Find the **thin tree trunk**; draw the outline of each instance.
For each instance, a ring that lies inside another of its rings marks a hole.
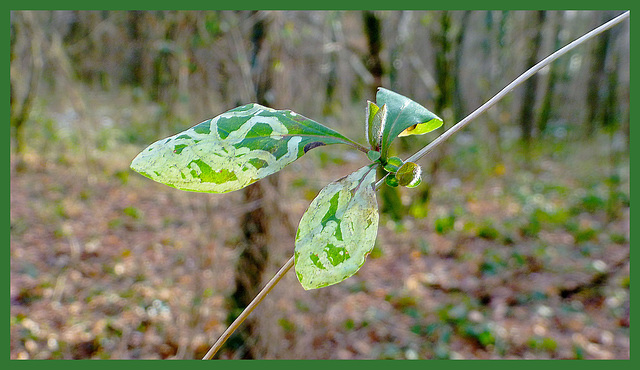
[[[445,130],[455,124],[452,110],[453,102],[453,90],[454,86],[453,81],[454,78],[453,73],[454,68],[451,56],[452,46],[449,36],[452,25],[451,13],[447,11],[441,11],[439,21],[439,26],[431,38],[434,45],[435,53],[435,77],[437,85],[437,91],[434,104],[435,113],[442,117],[444,121]],[[425,194],[428,195],[432,184],[436,183],[441,161],[446,157],[447,144],[435,150],[429,171],[428,184]]]
[[[365,65],[373,77],[373,81],[370,86],[370,96],[375,97],[378,87],[382,85],[382,79],[384,71],[380,54],[382,47],[382,39],[381,22],[377,15],[372,11],[364,11],[363,14],[364,28],[368,43],[368,54],[366,58]]]
[[[255,207],[243,215],[241,224],[244,248],[236,264],[235,283],[235,291],[230,298],[230,313],[227,322],[232,323],[242,311],[252,300],[262,288],[262,277],[268,266],[271,229],[270,219],[274,217],[279,218],[282,213],[278,208],[277,202],[267,200],[265,194],[267,188],[276,188],[278,184],[278,174],[274,174],[261,181],[253,184],[243,190],[245,204],[254,204]],[[269,29],[268,19],[260,18],[253,24],[251,37],[252,47],[249,57],[252,78],[254,82],[256,103],[268,106],[272,104],[268,94],[272,87],[273,75],[272,51],[266,40]],[[235,351],[234,357],[248,359],[259,357],[256,346],[258,333],[255,318],[248,318],[229,340],[225,346]],[[254,11],[251,15],[255,17],[261,15]]]
[[[606,77],[605,64],[610,43],[611,35],[610,31],[602,34],[595,42],[591,50],[589,74],[587,85],[588,87],[586,96],[585,136],[590,137],[595,133],[598,123],[602,122],[603,116],[601,92],[605,89]],[[608,12],[594,12],[595,23],[599,23],[610,15]]]
[[[381,22],[377,15],[372,11],[363,11],[364,32],[368,42],[368,54],[365,60],[365,65],[372,76],[373,80],[369,87],[370,92],[369,95],[371,100],[375,100],[378,87],[382,86],[382,81],[384,70],[380,54],[382,47],[382,27]],[[380,197],[381,201],[380,208],[380,213],[389,215],[394,220],[400,220],[405,216],[406,212],[405,208],[402,203],[398,189],[387,186],[380,188]],[[378,170],[378,177],[384,175],[384,171],[380,167]]]
[[[24,170],[24,164],[23,157],[26,145],[24,133],[25,129],[25,124],[29,117],[34,99],[37,93],[39,82],[43,67],[43,57],[41,52],[43,35],[36,30],[34,15],[32,12],[23,12],[23,22],[24,32],[30,40],[30,60],[31,66],[28,77],[27,89],[20,103],[19,108],[16,104],[17,98],[14,91],[15,84],[11,83],[10,88],[11,92],[10,97],[11,110],[10,111],[10,124],[14,131],[16,159],[16,170]],[[15,26],[15,33],[20,32],[20,26]]]
[[[450,122],[454,119],[447,111],[452,108],[453,94],[453,80],[452,75],[453,69],[453,65],[450,60],[450,56],[452,48],[452,44],[449,39],[449,34],[451,30],[451,14],[447,11],[442,11],[440,18],[440,27],[438,31],[433,37],[433,41],[437,49],[435,56],[435,73],[438,90],[435,100],[435,111],[445,119],[445,122]]]
[[[486,38],[484,50],[486,63],[487,85],[485,100],[490,99],[488,93],[492,93],[502,87],[501,71],[503,71],[504,65],[503,51],[506,22],[509,13],[505,11],[488,11],[485,15]],[[500,112],[498,106],[487,112],[489,118],[487,124],[487,140],[492,144],[488,146],[492,163],[499,163],[502,159],[502,142],[500,134]]]
[[[396,90],[398,86],[398,76],[406,58],[404,51],[409,40],[410,40],[411,32],[410,27],[411,25],[412,11],[403,11],[399,16],[397,24],[397,31],[396,42],[390,54],[389,78],[390,82],[390,87],[392,90]]]
[[[453,122],[457,122],[464,117],[466,112],[465,105],[462,95],[460,84],[461,79],[460,76],[460,72],[464,48],[463,46],[466,35],[467,26],[472,12],[470,11],[464,11],[459,25],[456,32],[455,41],[455,46],[452,76],[452,85]]]
[[[339,102],[335,97],[338,80],[338,54],[337,50],[331,50],[329,53],[329,70],[326,78],[325,93],[325,99],[323,107],[323,115],[328,116],[335,113],[335,109]],[[338,42],[335,28],[337,22],[340,22],[340,14],[337,12],[328,15],[326,19],[329,36],[328,42],[333,45],[334,45]]]
[[[519,115],[519,119],[521,127],[521,137],[525,144],[526,148],[529,148],[533,134],[535,105],[538,79],[538,75],[534,75],[524,83],[522,101]],[[527,28],[529,32],[529,38],[527,43],[526,68],[528,68],[537,62],[537,57],[541,42],[541,26],[546,18],[546,11],[537,11],[531,17],[531,22]]]
[[[551,116],[555,94],[555,88],[558,77],[557,64],[552,62],[549,66],[546,88],[541,104],[536,126],[537,126],[538,132],[540,136],[544,135],[547,129],[548,122]],[[560,42],[560,34],[563,15],[563,11],[557,11],[553,20],[552,30],[553,46],[553,50],[557,50],[561,47]]]
[[[129,53],[124,66],[125,70],[123,78],[123,82],[138,87],[145,87],[146,80],[144,63],[145,59],[145,34],[143,28],[145,24],[144,17],[144,11],[131,11],[127,12],[127,35],[129,39]]]

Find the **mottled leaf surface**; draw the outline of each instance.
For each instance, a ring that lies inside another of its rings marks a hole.
[[[205,121],[183,132],[151,144],[134,159],[131,165],[132,169],[156,181],[183,190],[216,193],[224,193],[240,189],[285,167],[315,147],[339,143],[354,145],[352,141],[338,133],[312,120],[288,110],[276,110],[256,104],[248,104],[228,111],[214,118]]]
[[[419,104],[404,96],[389,90],[379,87],[376,96],[376,105],[387,105],[387,115],[382,138],[381,152],[384,159],[391,143],[397,136],[420,135],[432,131],[440,127],[443,123],[442,119]]]
[[[356,273],[365,261],[366,257],[373,247],[376,239],[379,218],[374,186],[376,172],[374,166],[366,166],[351,174],[326,186],[312,202],[300,221],[295,244],[295,268],[298,279],[305,289],[314,289],[338,283]]]

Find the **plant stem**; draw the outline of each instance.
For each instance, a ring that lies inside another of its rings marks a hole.
[[[203,360],[211,359],[231,335],[242,323],[248,316],[261,302],[273,288],[291,268],[294,264],[294,256],[292,256],[281,268],[264,287],[252,301],[224,332],[203,358]]]
[[[487,110],[518,86],[543,68],[551,63],[577,46],[594,37],[624,20],[629,17],[630,12],[628,11],[587,33],[553,53],[536,64],[513,81],[504,88],[493,97],[433,141],[411,156],[404,161],[415,162],[430,152],[436,147],[467,125],[474,119]],[[376,189],[380,187],[383,183],[384,178],[376,182]]]
[[[370,151],[370,149],[356,142],[352,142],[353,147],[358,150],[366,154]]]
[[[415,162],[430,152],[438,145],[446,140],[500,100],[515,88],[540,70],[558,58],[577,46],[594,37],[624,20],[629,17],[629,10],[619,16],[587,33],[569,44],[550,55],[538,63],[522,74],[485,103],[459,122],[426,146],[405,160]],[[241,314],[225,331],[214,345],[212,346],[203,359],[211,359],[231,335],[291,268],[295,264],[293,255],[265,286],[249,305],[245,308]],[[384,181],[384,177],[375,184],[376,191],[381,186]],[[365,148],[358,144],[354,143],[361,148],[357,148],[366,153]]]

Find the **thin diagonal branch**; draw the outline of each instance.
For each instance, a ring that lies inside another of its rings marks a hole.
[[[546,66],[558,58],[579,45],[621,22],[629,17],[629,10],[619,16],[587,33],[569,44],[550,55],[538,63],[522,74],[485,103],[459,122],[426,146],[405,160],[415,162],[433,150],[436,146],[440,144],[467,125],[474,119],[486,111],[510,92],[516,87]],[[294,265],[294,257],[292,256],[266,285],[262,290],[244,310],[241,314],[227,329],[202,359],[211,359],[231,335],[282,278]],[[383,183],[384,177],[375,184],[377,190]]]
[[[406,159],[406,161],[415,162],[430,152],[436,147],[460,130],[499,101],[519,85],[548,65],[577,46],[596,36],[621,22],[629,17],[630,12],[628,11],[596,28],[563,47],[536,64],[513,81],[504,88],[493,97],[455,125],[416,153]],[[382,179],[376,185],[377,188],[382,183]]]
[[[234,321],[225,331],[205,355],[202,360],[211,359],[231,335],[260,303],[273,288],[291,268],[294,264],[294,257],[292,256],[265,286],[252,301]]]

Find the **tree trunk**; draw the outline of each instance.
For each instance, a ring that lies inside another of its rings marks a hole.
[[[337,50],[334,50],[329,53],[329,70],[326,78],[325,93],[325,99],[323,107],[323,115],[328,116],[335,113],[335,108],[340,102],[336,100],[335,95],[338,79],[338,54]],[[330,35],[329,41],[332,45],[337,43],[337,38],[335,28],[335,23],[340,22],[340,14],[336,12],[328,15],[327,23],[328,32]]]
[[[587,86],[586,100],[585,131],[585,136],[590,137],[595,133],[598,123],[602,122],[603,116],[602,99],[601,94],[606,87],[602,87],[606,84],[606,77],[605,64],[610,43],[611,35],[611,31],[607,31],[598,37],[594,42],[593,48],[591,49],[589,74]],[[599,24],[605,19],[609,19],[610,12],[594,12],[595,23]]]
[[[465,11],[462,16],[461,20],[456,32],[455,39],[455,46],[452,76],[452,101],[453,107],[452,118],[453,116],[452,124],[462,119],[466,113],[465,104],[462,95],[460,84],[460,72],[462,61],[462,57],[464,49],[463,45],[466,35],[467,24],[472,13],[471,11]]]
[[[42,53],[43,35],[37,29],[35,15],[31,12],[22,12],[23,18],[21,23],[23,30],[16,23],[14,31],[18,38],[17,32],[23,32],[28,36],[24,37],[31,40],[29,54],[31,67],[29,71],[28,80],[25,93],[20,102],[20,106],[17,106],[17,97],[15,94],[15,83],[10,83],[10,125],[13,129],[15,143],[16,161],[16,170],[23,170],[25,165],[23,158],[26,144],[24,134],[26,121],[27,121],[38,89],[40,77],[42,72],[44,63]]]
[[[412,11],[402,11],[397,22],[396,40],[395,44],[390,53],[389,77],[391,90],[396,90],[398,86],[398,75],[404,63],[405,58],[404,51],[411,35],[411,31],[410,29],[411,25]]]
[[[433,36],[432,40],[437,50],[435,54],[435,74],[438,90],[436,96],[434,109],[449,125],[453,124],[451,121],[453,117],[447,111],[452,107],[453,95],[453,77],[452,79],[453,66],[450,60],[450,56],[452,45],[449,39],[449,35],[451,28],[451,14],[447,11],[442,11],[440,18],[440,28]]]
[[[533,133],[535,105],[538,79],[538,74],[534,75],[525,82],[523,87],[524,91],[522,97],[519,118],[521,129],[521,138],[524,142],[527,149],[530,145]],[[541,42],[541,27],[546,16],[546,11],[536,11],[534,15],[530,15],[531,21],[527,28],[528,32],[528,37],[526,51],[526,62],[525,69],[533,66],[537,61],[537,57]]]
[[[487,11],[485,15],[486,38],[483,44],[485,64],[484,72],[487,76],[485,93],[482,97],[484,101],[490,99],[492,95],[501,88],[504,84],[502,73],[505,65],[504,57],[505,31],[507,20],[509,13],[506,11]],[[491,163],[500,163],[502,160],[502,142],[500,134],[500,110],[503,108],[499,102],[497,106],[487,112],[488,117],[487,126],[487,130],[481,130],[481,135],[486,135],[490,157]]]
[[[368,43],[368,54],[365,61],[365,65],[373,77],[373,81],[370,87],[370,96],[375,98],[378,87],[382,86],[382,78],[384,72],[380,52],[382,48],[382,43],[381,22],[377,15],[372,11],[363,11],[364,30]]]
[[[262,276],[267,266],[269,255],[268,251],[269,243],[269,228],[268,213],[263,202],[264,194],[263,185],[260,181],[244,189],[244,198],[245,204],[258,204],[254,209],[244,214],[242,221],[243,250],[240,255],[236,264],[235,283],[235,291],[230,297],[230,309],[228,319],[228,324],[232,323],[250,303],[259,292],[262,285]],[[255,317],[248,317],[227,342],[226,347],[234,350],[234,358],[251,359],[256,358],[255,347],[257,331]]]
[[[146,77],[144,71],[144,42],[145,44],[143,28],[144,25],[143,11],[129,11],[127,14],[127,35],[129,39],[129,53],[125,65],[125,72],[122,80],[127,84],[137,87],[143,87],[145,83]]]
[[[368,44],[368,54],[365,59],[365,64],[374,79],[369,87],[370,92],[369,95],[371,100],[375,100],[378,87],[382,86],[382,81],[384,70],[380,54],[382,47],[382,29],[381,22],[377,15],[372,11],[364,11],[363,16],[364,32],[366,36]],[[396,221],[402,219],[406,214],[406,210],[402,203],[398,189],[387,186],[380,187],[380,213],[386,214]],[[380,167],[378,170],[378,177],[381,177],[385,173]]]
[[[270,219],[284,217],[279,209],[276,201],[267,200],[265,194],[267,188],[276,188],[278,184],[278,174],[273,174],[262,180],[251,185],[244,189],[244,201],[246,205],[256,205],[242,217],[242,232],[244,248],[237,261],[235,277],[235,291],[229,299],[230,311],[228,321],[229,325],[254,298],[263,286],[262,277],[268,266],[271,230]],[[252,77],[254,81],[256,103],[267,106],[272,104],[269,94],[272,88],[273,74],[273,66],[271,45],[267,45],[266,40],[269,27],[268,19],[261,18],[254,23],[251,36],[252,48],[249,58]],[[234,357],[248,359],[259,357],[256,346],[258,333],[256,324],[258,317],[248,317],[228,341],[226,347],[234,350]],[[253,16],[259,16],[258,12],[253,12]]]
[[[446,11],[440,12],[439,26],[432,35],[431,39],[434,46],[435,58],[435,77],[437,85],[437,91],[435,97],[434,112],[444,120],[444,126],[445,130],[455,124],[452,109],[453,105],[454,73],[454,63],[451,56],[453,46],[449,34],[451,32],[452,20],[450,12]],[[431,185],[437,182],[437,177],[441,162],[446,156],[448,145],[446,143],[432,152],[431,166],[428,172],[429,173],[428,180]],[[429,194],[429,186],[425,191],[425,197]]]
[[[555,88],[558,78],[557,63],[553,63],[548,66],[547,82],[545,92],[542,100],[536,125],[540,136],[544,135],[547,129],[548,122],[551,116],[553,105],[552,105],[555,95]],[[557,50],[561,47],[560,42],[560,33],[563,15],[563,11],[557,11],[552,24],[553,51]]]

